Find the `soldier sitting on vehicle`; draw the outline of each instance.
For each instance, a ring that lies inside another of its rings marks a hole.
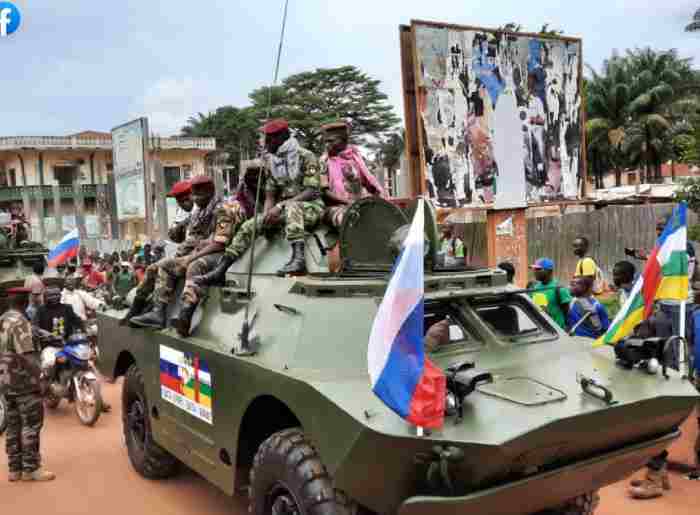
[[[233,221],[228,211],[222,209],[222,200],[216,196],[213,180],[209,176],[199,175],[192,180],[192,198],[199,209],[192,219],[188,231],[188,241],[198,241],[193,250],[186,254],[180,254],[175,257],[162,260],[158,265],[158,274],[154,294],[154,307],[150,312],[131,319],[131,324],[135,326],[162,329],[166,324],[167,307],[173,299],[177,280],[182,277],[186,278],[186,291],[193,292],[197,286],[191,279],[196,275],[201,275],[218,262],[228,242]],[[189,322],[197,304],[192,302],[186,294],[176,327],[181,335],[189,334]]]
[[[260,178],[261,196],[265,182],[265,167],[263,161],[258,159],[247,162],[243,178],[240,182],[233,200],[226,205],[233,211],[235,222],[232,233],[234,236],[241,229],[244,222],[251,219],[256,209],[260,212],[261,208],[256,201],[258,182]],[[204,274],[193,277],[193,281],[201,288],[217,284],[223,284],[226,271],[230,265],[225,254],[215,266]],[[262,217],[258,216],[258,221],[262,226]]]
[[[216,215],[216,228],[213,241],[223,244],[222,249],[229,244],[244,222],[252,217],[255,211],[255,194],[259,176],[264,170],[262,162],[257,160],[249,163],[244,172],[244,176],[239,186],[235,200],[222,203]],[[222,256],[221,254],[212,254],[209,259],[201,259],[190,267],[184,289],[182,293],[183,305],[176,326],[178,333],[184,337],[189,336],[192,316],[199,302],[207,295],[208,286],[204,281],[197,282],[197,278],[201,277],[216,267]]]
[[[322,174],[322,188],[324,201],[328,207],[324,210],[323,221],[337,229],[341,227],[344,215],[350,204],[357,200],[370,196],[384,197],[385,193],[379,182],[369,171],[357,147],[349,145],[350,126],[345,120],[324,125],[321,128],[327,151],[321,158],[321,163],[325,170]],[[329,178],[326,182],[323,177]]]
[[[176,257],[181,257],[193,251],[198,241],[193,238],[187,239],[187,230],[190,223],[193,206],[191,181],[180,181],[175,183],[167,196],[175,198],[178,208],[188,215],[174,222],[168,230],[168,236],[171,241],[181,244],[177,249]],[[159,260],[147,267],[144,274],[144,279],[138,285],[134,299],[127,314],[119,323],[125,324],[134,317],[140,315],[146,308],[149,298],[154,290],[161,261]],[[126,297],[122,294],[122,299]]]
[[[259,226],[263,232],[279,227],[285,227],[285,235],[292,247],[292,255],[288,263],[276,273],[281,276],[288,274],[302,274],[306,272],[304,235],[306,230],[313,229],[320,221],[324,206],[321,196],[321,175],[319,162],[312,152],[300,146],[298,142],[290,133],[287,120],[279,120],[269,121],[263,128],[265,135],[265,144],[269,153],[266,173],[264,213],[258,217]],[[255,219],[251,219],[244,223],[233,239],[215,270],[198,280],[200,284],[216,284],[224,280],[226,271],[251,246]]]

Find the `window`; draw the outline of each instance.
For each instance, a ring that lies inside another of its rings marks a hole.
[[[473,301],[472,306],[479,316],[496,335],[506,340],[514,342],[549,339],[556,336],[556,332],[539,313],[533,307],[517,297],[505,299],[500,299],[500,302],[493,302]]]
[[[166,192],[170,191],[175,183],[181,180],[180,177],[180,167],[174,166],[163,166],[164,182],[164,187]]]
[[[8,186],[12,187],[16,187],[17,185],[16,169],[12,168],[8,170]]]
[[[190,180],[192,177],[192,165],[188,164],[186,164],[182,166],[182,179],[185,180]]]
[[[452,303],[437,302],[431,303],[425,303],[424,320],[424,336],[428,336],[425,341],[427,351],[434,353],[440,353],[452,350],[477,350],[483,343],[474,336],[475,332],[470,330],[464,320],[463,314],[459,305]],[[437,323],[448,325],[438,330]]]
[[[54,166],[54,178],[56,182],[60,185],[72,185],[73,181],[77,179],[77,167],[69,166]]]

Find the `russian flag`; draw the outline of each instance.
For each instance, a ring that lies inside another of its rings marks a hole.
[[[420,199],[407,237],[373,324],[368,345],[368,369],[373,391],[389,408],[414,425],[426,428],[437,428],[443,426],[446,394],[446,379],[444,373],[427,359],[424,350],[424,202]]]
[[[49,267],[54,268],[77,256],[80,244],[80,241],[78,229],[76,228],[65,235],[61,241],[51,250],[47,258]]]

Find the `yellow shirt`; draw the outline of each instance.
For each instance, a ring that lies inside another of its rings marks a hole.
[[[593,259],[589,257],[581,258],[577,263],[574,276],[576,277],[583,276],[589,276],[596,277],[598,269],[597,265]]]

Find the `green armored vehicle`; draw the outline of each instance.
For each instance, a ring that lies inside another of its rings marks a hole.
[[[257,239],[250,292],[247,287],[248,255],[231,266],[225,287],[213,288],[200,323],[190,338],[180,338],[172,327],[161,331],[128,328],[118,323],[124,312],[99,313],[102,373],[111,377],[124,376],[122,399],[124,434],[131,465],[146,478],[163,478],[174,474],[183,463],[230,495],[246,484],[254,515],[382,513],[450,515],[469,514],[594,513],[598,489],[635,472],[679,436],[678,428],[698,400],[694,388],[675,371],[668,370],[668,377],[618,366],[611,348],[592,349],[589,341],[568,337],[521,292],[508,285],[502,270],[445,270],[436,267],[437,231],[433,210],[426,206],[426,223],[425,326],[448,319],[449,341],[432,350],[430,360],[446,371],[451,384],[445,423],[441,429],[421,432],[388,409],[371,391],[367,367],[367,347],[371,326],[387,284],[394,257],[386,243],[412,216],[384,200],[364,199],[352,205],[340,234],[341,272],[328,273],[328,235],[321,231],[307,237],[307,276],[277,278],[275,272],[290,256],[284,240]]]
[[[6,309],[6,296],[5,292],[7,289],[24,285],[25,278],[32,274],[32,268],[35,262],[44,262],[49,251],[45,246],[40,243],[28,240],[28,229],[25,223],[10,219],[9,213],[0,213],[0,313]],[[58,284],[57,280],[49,275],[47,279],[49,285]]]

